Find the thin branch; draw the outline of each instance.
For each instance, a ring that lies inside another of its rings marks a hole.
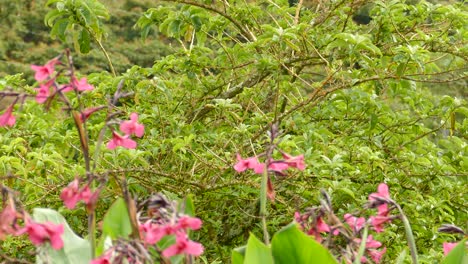
[[[237,27],[243,36],[247,39],[252,42],[255,41],[255,37],[237,21],[235,19],[224,12],[205,4],[195,2],[191,1],[181,0],[161,0],[163,1],[170,2],[174,2],[188,5],[195,6],[211,11],[220,15],[227,19]]]

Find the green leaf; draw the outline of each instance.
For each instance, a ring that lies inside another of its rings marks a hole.
[[[128,213],[126,204],[122,198],[118,198],[109,209],[105,215],[103,221],[103,237],[106,235],[114,239],[121,237],[126,238],[131,234],[132,230],[130,219]]]
[[[315,264],[336,264],[337,262],[329,252],[320,244],[308,236],[298,229],[296,223],[292,223],[287,226],[275,234],[272,240],[272,251],[275,263],[278,264],[302,263]]]
[[[60,40],[65,41],[65,32],[69,23],[69,19],[68,18],[64,18],[57,21],[52,28],[51,32],[51,36],[54,37],[58,37]]]
[[[248,241],[245,255],[244,264],[256,264],[261,263],[263,264],[274,263],[274,262],[270,248],[264,244],[251,233]]]
[[[464,239],[456,245],[442,262],[441,264],[463,264],[468,263],[468,256],[466,247],[465,242],[466,244],[467,239]]]
[[[88,264],[91,260],[91,249],[88,241],[76,235],[69,226],[62,215],[54,210],[45,208],[35,208],[33,211],[33,219],[38,222],[42,223],[47,222],[51,222],[55,224],[63,224],[64,228],[64,233],[62,237],[65,246],[60,250],[54,250],[50,245],[46,245],[45,249],[46,253],[45,256],[48,256],[44,259],[41,259],[41,254],[37,255],[36,262],[37,264],[48,263],[75,264]]]
[[[80,50],[81,53],[85,54],[89,52],[90,50],[90,37],[89,33],[86,29],[82,29],[84,30],[81,30],[78,36],[78,42]]]
[[[187,195],[187,197],[185,199],[185,205],[184,212],[185,214],[193,217],[194,215],[195,217],[195,207],[193,202],[192,195]]]
[[[236,249],[232,250],[231,261],[232,264],[243,264],[244,262],[245,253],[246,249],[246,246],[241,246],[243,247],[234,248]]]

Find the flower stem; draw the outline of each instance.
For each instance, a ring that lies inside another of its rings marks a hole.
[[[362,238],[359,249],[358,254],[355,259],[354,262],[354,264],[359,264],[361,263],[361,259],[364,254],[366,247],[367,240],[368,234],[368,225],[366,224],[363,231]]]
[[[266,220],[267,214],[267,210],[266,206],[267,200],[267,193],[268,173],[268,168],[266,163],[265,166],[264,170],[262,174],[261,184],[260,195],[260,216],[262,220],[262,225],[264,240],[264,242],[267,246],[269,243],[269,236],[267,228],[267,224]]]
[[[114,77],[116,77],[116,73],[111,60],[110,57],[102,44],[101,41],[99,41],[96,37],[95,40],[98,44],[101,50],[105,56],[108,63],[111,71]]]

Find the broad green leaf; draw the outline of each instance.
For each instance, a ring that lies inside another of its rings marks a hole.
[[[259,240],[251,233],[247,243],[246,251],[245,255],[244,264],[256,264],[261,263],[263,264],[274,263],[273,257],[271,251],[271,249]]]
[[[231,261],[232,264],[243,264],[244,262],[245,253],[246,249],[246,246],[241,246],[243,247],[234,248],[236,249],[232,250]]]
[[[33,211],[33,219],[38,222],[42,223],[47,222],[51,222],[55,224],[63,224],[64,228],[64,233],[62,237],[65,246],[60,250],[54,250],[49,244],[45,248],[47,259],[41,259],[37,254],[36,263],[39,264],[53,263],[70,264],[88,264],[91,259],[91,249],[88,241],[76,235],[69,226],[62,215],[54,210],[45,208],[35,208]]]
[[[464,239],[455,246],[446,257],[442,262],[441,264],[463,264],[468,263],[468,254],[467,249],[465,244],[466,244],[467,239]]]
[[[275,263],[276,264],[304,263],[313,264],[336,264],[337,262],[328,251],[328,250],[312,238],[308,236],[298,229],[296,223],[292,223],[287,226],[275,234],[272,240],[272,251]]]
[[[69,23],[69,19],[67,18],[62,18],[56,22],[52,28],[51,32],[51,36],[54,37],[58,37],[60,40],[65,41],[65,32]]]
[[[130,233],[131,235],[132,229],[130,219],[128,213],[126,204],[122,198],[118,198],[109,209],[105,215],[103,221],[103,236],[108,236],[114,239],[121,237],[126,238]]]
[[[195,207],[193,202],[192,195],[187,195],[187,197],[185,199],[185,205],[184,212],[185,214],[193,217],[194,215],[195,217]]]
[[[90,50],[90,37],[89,33],[86,29],[82,29],[79,34],[77,39],[78,41],[80,52],[84,54],[88,53]]]

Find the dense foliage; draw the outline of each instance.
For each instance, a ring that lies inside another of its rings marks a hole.
[[[204,257],[209,261],[228,262],[233,248],[245,244],[251,231],[260,238],[262,231],[259,218],[259,190],[261,178],[253,173],[235,173],[236,152],[246,157],[267,151],[269,140],[268,132],[273,124],[279,124],[281,142],[277,146],[290,154],[304,154],[307,166],[304,171],[290,171],[273,179],[276,195],[275,202],[268,205],[268,229],[271,235],[292,221],[295,212],[317,204],[321,187],[331,195],[336,213],[358,212],[379,183],[385,182],[411,222],[421,263],[431,263],[442,258],[442,242],[460,240],[456,235],[441,235],[436,231],[445,222],[466,227],[466,187],[468,176],[468,107],[466,99],[467,24],[468,16],[465,3],[435,4],[424,1],[299,1],[293,5],[285,1],[194,1],[178,0],[152,4],[125,0],[125,10],[108,8],[109,20],[99,14],[92,20],[78,20],[79,13],[65,12],[48,21],[56,42],[39,33],[46,29],[43,22],[47,14],[60,9],[57,2],[45,7],[43,1],[8,1],[0,7],[8,26],[23,29],[16,32],[2,26],[2,35],[14,41],[0,43],[1,72],[0,89],[35,94],[31,64],[43,64],[62,52],[64,46],[74,49],[77,77],[85,76],[95,89],[81,98],[74,98],[71,103],[88,107],[105,105],[122,80],[124,89],[133,93],[118,105],[122,118],[135,111],[146,128],[137,149],[101,150],[95,173],[110,176],[108,186],[102,191],[96,213],[99,220],[120,193],[118,178],[126,176],[131,194],[143,198],[154,192],[163,192],[170,198],[193,196],[197,217],[203,220],[202,230],[192,235],[206,247]],[[73,230],[81,235],[87,235],[86,208],[66,209],[59,197],[60,192],[77,175],[85,175],[84,161],[74,123],[58,101],[48,105],[47,110],[32,100],[27,100],[15,109],[17,121],[13,128],[0,127],[0,170],[2,184],[21,192],[21,199],[26,208],[51,207],[64,214]],[[395,221],[388,225],[386,232],[374,236],[388,247],[384,262],[391,263],[407,246],[402,224]],[[26,240],[8,238],[2,245],[2,252],[17,258],[25,258],[31,248]],[[105,124],[105,113],[97,112],[88,123],[91,154],[95,149],[99,133]],[[436,96],[431,92],[435,87],[439,90],[455,89],[459,92]],[[107,51],[117,75],[112,75],[102,50]],[[140,45],[140,36],[130,29],[135,22],[146,45]],[[30,3],[26,10],[17,9],[24,3]],[[102,32],[102,37],[93,37],[92,32]],[[74,1],[63,0],[58,2],[73,5]],[[21,12],[24,19],[14,17]]]

